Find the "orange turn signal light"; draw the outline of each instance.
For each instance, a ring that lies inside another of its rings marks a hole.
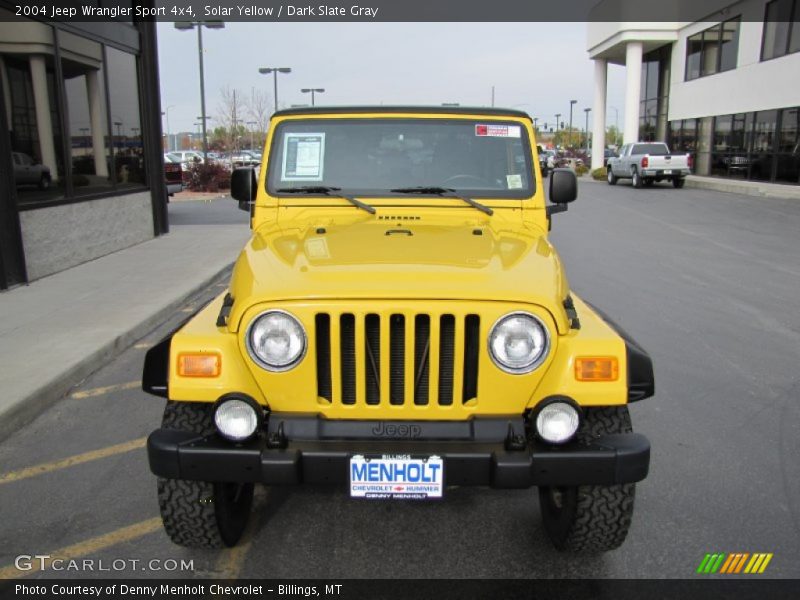
[[[178,357],[178,374],[183,377],[205,377],[209,378],[218,377],[221,372],[221,356],[217,353],[206,353],[202,354],[196,353],[181,353]]]
[[[617,381],[619,374],[619,370],[618,359],[615,357],[578,357],[575,362],[575,376],[578,381]]]

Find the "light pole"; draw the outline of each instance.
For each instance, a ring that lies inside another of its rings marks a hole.
[[[271,73],[273,74],[274,82],[274,112],[277,112],[278,108],[278,91],[277,76],[278,72],[286,74],[291,73],[291,68],[285,67],[280,68],[276,67],[263,67],[259,69],[259,73],[267,75]]]
[[[206,119],[204,79],[203,47],[202,38],[202,30],[204,26],[210,29],[219,29],[224,28],[225,24],[221,21],[198,21],[196,22],[178,22],[174,23],[175,28],[181,30],[190,30],[197,27],[198,35],[199,68],[200,76],[200,85],[202,122],[203,150],[204,163],[207,163],[207,142]]]
[[[573,113],[573,107],[577,102],[577,100],[570,100],[570,114],[569,125],[568,140],[568,144],[571,148],[572,144],[572,135]]]
[[[315,106],[315,93],[324,93],[326,89],[322,88],[302,88],[301,91],[303,93],[311,93],[311,103],[312,107]]]
[[[167,152],[171,152],[173,149],[170,137],[169,113],[169,110],[176,105],[171,105],[166,107],[165,111],[162,111],[162,116],[166,115],[166,126],[167,132],[166,130],[167,142]]]
[[[619,111],[617,108],[613,106],[609,106],[609,108],[613,109],[615,112],[615,126],[616,134],[618,137],[619,133],[619,122],[618,124]],[[616,147],[616,137],[613,142],[615,147]]]
[[[253,127],[258,123],[255,121],[247,121],[246,124],[251,127],[250,128],[250,148],[251,152],[254,148],[253,149],[254,144],[253,135]]]
[[[584,110],[586,117],[585,125],[586,147],[586,152],[588,156],[589,150],[589,134],[588,129],[589,117],[589,113],[591,110],[591,108],[585,108]]]
[[[123,123],[120,121],[114,121],[114,124],[117,128],[117,145],[121,147],[121,127]]]
[[[537,132],[537,123],[539,119],[538,117],[533,117],[532,120],[533,120],[534,128],[534,132]]]

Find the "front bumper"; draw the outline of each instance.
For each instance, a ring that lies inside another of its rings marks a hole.
[[[148,439],[148,453],[151,471],[164,478],[227,482],[258,482],[270,485],[328,484],[347,483],[350,457],[354,455],[384,455],[441,456],[444,463],[445,485],[478,485],[499,488],[527,488],[533,486],[563,486],[587,484],[606,485],[637,482],[645,478],[649,468],[650,444],[643,435],[632,433],[608,435],[597,439],[590,446],[574,443],[556,448],[518,437],[525,428],[522,419],[478,419],[462,422],[327,421],[309,417],[284,417],[272,414],[269,438],[261,436],[242,444],[234,444],[214,434],[203,437],[191,432],[163,429],[155,430]],[[275,448],[275,417],[279,417],[282,442]],[[387,430],[406,439],[379,439]],[[520,443],[509,445],[510,438]]]

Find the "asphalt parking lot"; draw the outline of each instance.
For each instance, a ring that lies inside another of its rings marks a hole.
[[[341,489],[316,488],[260,490],[255,515],[242,546],[222,552],[188,550],[172,545],[161,529],[155,492],[144,449],[145,436],[159,424],[164,403],[137,388],[144,352],[177,322],[226,288],[224,277],[191,300],[167,322],[81,384],[53,408],[0,445],[0,577],[88,577],[93,573],[31,569],[23,573],[12,567],[18,554],[128,561],[122,570],[101,573],[97,576],[326,578],[379,577],[451,578],[552,577],[691,578],[707,552],[774,553],[764,577],[800,578],[800,386],[800,202],[660,186],[641,190],[586,181],[569,212],[553,216],[553,235],[574,291],[612,316],[652,354],[656,373],[656,396],[631,407],[635,429],[650,437],[653,449],[650,476],[638,487],[631,535],[621,549],[604,555],[576,557],[553,551],[541,527],[536,490],[510,491],[463,488],[448,490],[443,503],[352,502]],[[169,205],[173,218],[204,222],[190,203]],[[242,219],[233,203],[213,205],[217,219]],[[166,571],[171,560],[192,562],[188,571]]]

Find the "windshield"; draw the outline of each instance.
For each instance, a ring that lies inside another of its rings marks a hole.
[[[337,188],[352,195],[375,196],[409,195],[408,188],[445,188],[470,196],[497,198],[529,198],[534,191],[531,173],[529,143],[524,126],[517,122],[429,119],[396,119],[315,119],[285,121],[279,125],[273,137],[267,181],[269,194],[282,195],[277,191],[306,186]]]

